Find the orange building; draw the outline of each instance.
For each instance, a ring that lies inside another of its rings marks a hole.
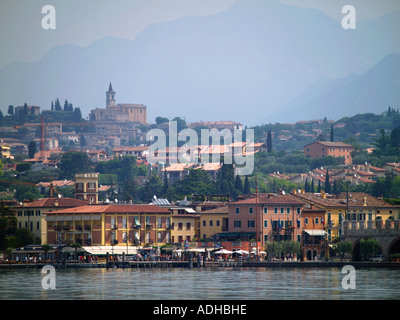
[[[303,260],[311,260],[320,259],[325,257],[325,251],[326,241],[324,241],[327,233],[324,229],[325,227],[325,223],[324,219],[325,215],[325,210],[318,208],[312,204],[304,207],[302,212],[302,216],[304,225],[303,233],[301,239],[301,248],[302,252]]]
[[[354,149],[351,145],[340,142],[318,141],[304,146],[304,153],[306,157],[312,159],[317,158],[321,158],[330,156],[335,157],[344,157],[345,161],[345,164],[352,164],[352,158],[351,154]]]

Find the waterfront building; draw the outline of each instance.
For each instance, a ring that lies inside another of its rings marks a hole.
[[[135,247],[152,245],[153,246],[171,243],[171,220],[172,212],[167,209],[152,205],[108,204],[110,205],[88,205],[80,207],[72,208],[49,213],[46,218],[48,224],[47,233],[47,237],[48,243],[63,244],[69,244],[78,243],[87,247],[88,253],[93,251],[91,247],[95,246],[100,247],[115,247],[120,249],[125,247],[129,248],[129,252],[134,253]]]
[[[392,205],[384,201],[383,200],[361,192],[355,192],[343,193],[335,196],[326,194],[323,191],[319,194],[309,193],[297,193],[292,195],[307,203],[312,204],[325,211],[325,229],[328,234],[328,241],[332,241],[336,238],[342,236],[343,232],[342,227],[342,222],[345,220],[362,222],[366,224],[369,220],[373,222],[380,221],[384,221],[388,219],[396,219],[400,218],[400,207]]]
[[[304,226],[302,233],[301,242],[301,255],[303,258],[303,260],[313,260],[325,257],[327,252],[328,245],[326,241],[326,237],[327,233],[324,229],[325,229],[325,210],[316,207],[312,204],[303,206],[302,215],[302,219]]]
[[[47,214],[58,210],[87,205],[89,202],[71,198],[61,198],[55,197],[53,198],[46,198],[37,200],[30,202],[24,202],[14,207],[17,217],[17,228],[25,228],[32,232],[36,238],[40,239],[41,244],[48,244],[47,235],[47,223],[46,218]]]
[[[228,216],[229,206],[222,206],[214,209],[209,210],[201,212],[200,217],[200,238],[203,240],[209,239],[213,239],[216,235],[228,231]]]
[[[228,212],[228,232],[220,234],[220,238],[232,241],[240,240],[247,241],[253,239],[261,243],[262,248],[267,241],[300,241],[302,232],[301,213],[304,202],[299,199],[287,194],[264,194],[252,195],[248,198],[239,200],[228,204],[229,209]]]
[[[173,206],[169,209],[172,211],[172,218],[171,237],[172,243],[177,243],[179,244],[185,241],[189,242],[196,238],[198,238],[200,233],[200,215],[192,208],[188,206]]]

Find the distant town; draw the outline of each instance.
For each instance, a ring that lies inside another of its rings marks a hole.
[[[152,124],[147,120],[147,106],[133,103],[117,103],[116,94],[110,82],[105,97],[105,106],[91,110],[87,119],[83,119],[80,109],[67,100],[62,104],[57,97],[46,111],[33,105],[9,106],[6,115],[0,114],[0,143],[1,153],[0,176],[1,248],[1,261],[8,263],[28,262],[58,258],[62,250],[73,248],[69,253],[75,261],[77,251],[82,259],[104,258],[105,254],[130,255],[146,259],[155,255],[160,259],[182,258],[187,252],[204,255],[204,259],[234,259],[239,254],[255,261],[327,261],[335,259],[359,261],[399,261],[400,255],[400,112],[390,106],[381,114],[363,114],[337,121],[326,119],[269,124],[249,128],[244,124],[227,120],[188,123],[178,116],[171,120],[159,115]],[[150,161],[151,143],[148,138],[154,128],[168,134],[172,120],[179,130],[191,129],[200,135],[202,129],[230,132],[252,129],[254,133],[254,142],[244,139],[227,143],[197,143],[187,152],[184,141],[156,151],[163,161]],[[250,175],[240,175],[238,164],[226,161],[227,154],[253,158],[254,167]],[[171,161],[181,151],[182,161]]]

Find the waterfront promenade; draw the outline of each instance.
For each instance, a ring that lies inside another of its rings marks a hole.
[[[67,264],[48,262],[50,263],[6,263],[0,264],[0,269],[16,269],[41,268],[46,265],[52,265],[58,268],[144,268],[190,268],[246,268],[341,268],[346,265],[353,265],[356,269],[363,268],[400,268],[400,262],[380,262],[358,261],[271,261],[244,261],[240,264],[237,262],[221,261],[223,262],[211,261],[202,262],[199,266],[197,261],[190,262],[188,261],[128,261],[130,262],[104,263],[65,263]]]

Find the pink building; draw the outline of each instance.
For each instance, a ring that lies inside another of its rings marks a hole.
[[[264,243],[270,241],[285,241],[289,240],[300,241],[301,233],[304,226],[301,221],[301,214],[304,203],[291,195],[279,194],[260,194],[256,197],[254,194],[248,198],[234,202],[229,204],[228,219],[228,232],[220,235],[229,241],[244,240],[249,240],[253,239],[261,242],[261,246],[264,247]]]

